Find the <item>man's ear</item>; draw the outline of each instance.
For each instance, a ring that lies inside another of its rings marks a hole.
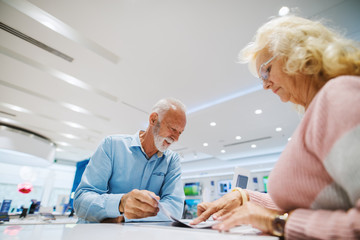
[[[158,119],[158,114],[154,112],[154,113],[151,114],[149,118],[149,124],[152,126],[154,126],[156,123]]]

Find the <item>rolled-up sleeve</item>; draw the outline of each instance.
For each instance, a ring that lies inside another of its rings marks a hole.
[[[74,206],[77,216],[89,222],[99,222],[105,218],[114,218],[120,216],[119,205],[121,198],[124,194],[109,194],[108,182],[112,172],[112,161],[107,153],[111,151],[111,144],[108,143],[109,139],[105,139],[95,152],[85,170],[80,183],[75,192],[74,201]]]

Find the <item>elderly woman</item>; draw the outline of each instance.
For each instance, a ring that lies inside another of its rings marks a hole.
[[[284,102],[291,102],[305,109],[304,117],[276,164],[269,177],[268,194],[237,188],[223,197],[211,203],[203,203],[198,206],[198,218],[191,223],[196,224],[211,217],[221,222],[213,227],[221,231],[227,231],[234,226],[242,224],[250,224],[266,233],[291,239],[360,239],[360,233],[360,50],[355,43],[340,36],[320,23],[294,16],[286,16],[273,19],[259,29],[253,42],[241,51],[241,61],[250,62],[250,68],[263,82],[264,89],[273,91]]]

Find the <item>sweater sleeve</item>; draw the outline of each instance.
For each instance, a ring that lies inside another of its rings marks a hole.
[[[339,210],[321,210],[297,209],[292,212],[286,224],[285,238],[288,239],[360,239],[360,198],[357,202],[356,207],[347,211]]]
[[[287,222],[285,230],[286,239],[360,239],[360,161],[359,163],[360,151],[359,147],[360,141],[360,112],[353,107],[359,106],[360,98],[360,83],[359,78],[346,76],[335,79],[326,84],[313,101],[308,110],[310,113],[305,135],[305,143],[306,147],[315,157],[321,161],[325,171],[331,178],[333,183],[319,193],[318,198],[326,196],[327,201],[311,205],[313,209],[297,209],[292,212]],[[333,205],[322,206],[331,202]]]
[[[276,206],[276,205],[271,198],[269,194],[265,193],[261,193],[256,191],[249,190],[245,190],[248,192],[250,199],[250,201],[266,208],[274,210],[281,211],[281,209]]]

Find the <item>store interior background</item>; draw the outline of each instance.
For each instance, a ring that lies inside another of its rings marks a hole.
[[[180,153],[183,173],[183,183],[199,183],[199,195],[186,197],[196,202],[214,200],[222,196],[221,187],[232,181],[235,167],[250,171],[249,188],[264,192],[264,180],[269,174],[302,117],[291,103],[282,103],[279,98],[270,91],[263,91],[260,80],[250,74],[246,65],[238,63],[238,53],[254,36],[256,29],[286,6],[298,15],[312,19],[328,19],[327,24],[342,30],[345,36],[360,42],[360,0],[254,0],[250,1],[230,0],[139,0],[99,1],[77,0],[0,0],[0,16],[2,28],[0,32],[0,143],[0,203],[5,199],[12,199],[11,210],[15,212],[22,206],[29,207],[32,198],[40,201],[43,206],[52,208],[60,203],[64,196],[70,199],[77,163],[90,158],[97,146],[105,136],[119,133],[134,134],[140,129],[146,129],[149,114],[154,103],[165,96],[179,98],[187,106],[188,122],[184,133],[171,149]],[[10,27],[66,55],[64,59],[8,32]],[[11,126],[29,130],[24,134],[16,131],[11,133],[22,135],[15,144],[10,144]],[[31,183],[34,189],[28,194],[18,192],[18,184]],[[28,132],[33,132],[45,137],[45,141]]]

